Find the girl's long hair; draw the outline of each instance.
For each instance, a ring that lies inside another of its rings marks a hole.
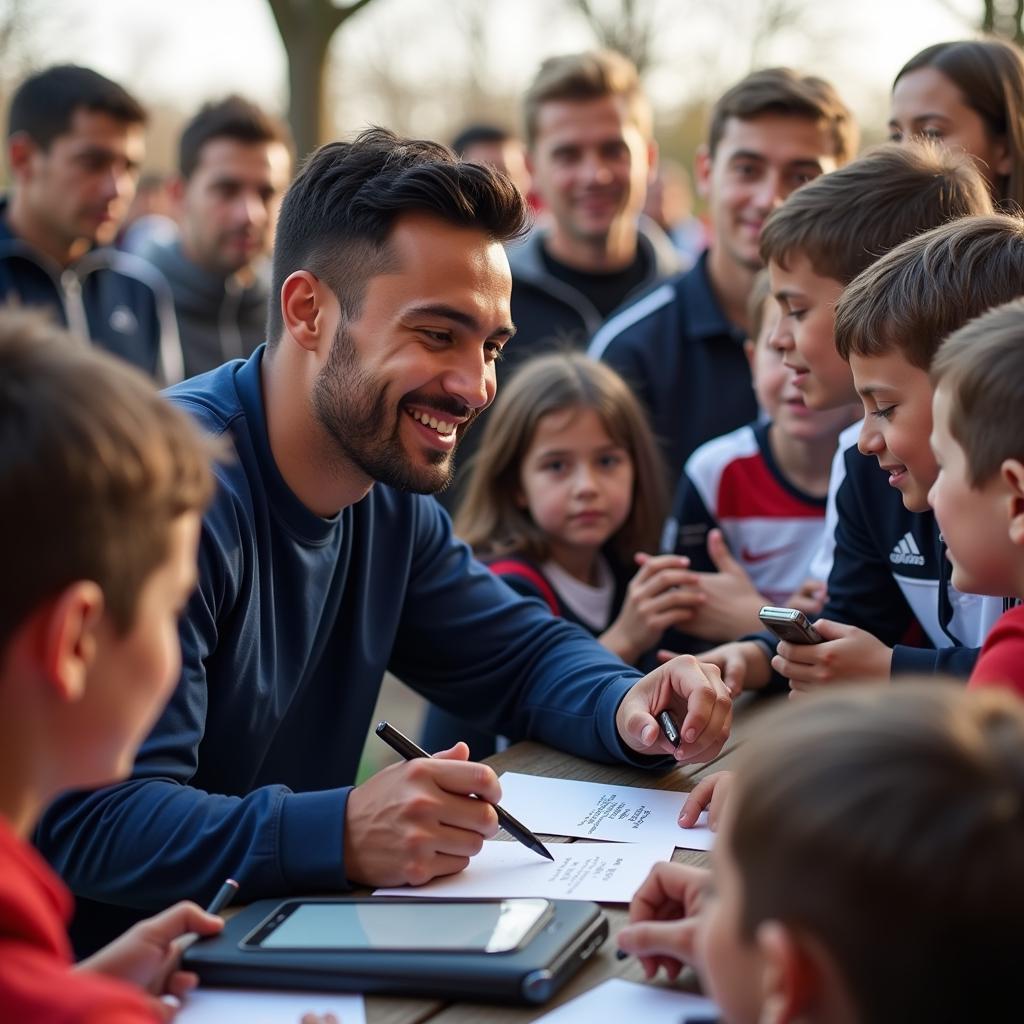
[[[543,562],[550,554],[546,536],[533,521],[528,510],[520,507],[521,466],[542,417],[572,408],[594,410],[614,442],[627,450],[634,466],[633,500],[627,519],[608,544],[621,565],[631,565],[635,551],[655,551],[667,506],[665,471],[643,409],[622,378],[609,367],[575,353],[559,353],[534,358],[525,364],[502,389],[487,420],[481,443],[470,464],[466,492],[455,517],[455,532],[483,557],[515,553]]]

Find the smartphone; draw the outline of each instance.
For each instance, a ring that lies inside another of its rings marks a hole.
[[[823,642],[824,638],[814,629],[806,615],[798,609],[786,607],[765,606],[760,609],[759,618],[763,625],[776,635],[779,639],[799,644],[815,644]]]
[[[538,898],[445,901],[398,898],[382,900],[317,901],[295,900],[283,902],[241,941],[240,948],[247,950],[354,952],[358,951],[506,953],[524,946],[551,918],[553,910],[550,900]]]

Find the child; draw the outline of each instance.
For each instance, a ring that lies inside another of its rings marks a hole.
[[[898,73],[893,86],[889,132],[894,142],[924,136],[965,151],[974,157],[989,184],[994,200],[1002,211],[1012,213],[1024,208],[1024,58],[1018,48],[1003,40],[962,40],[931,45],[914,56]]]
[[[982,315],[951,335],[940,348],[930,371],[934,389],[931,443],[939,471],[928,496],[949,551],[954,586],[976,593],[1024,598],[1024,413],[1021,402],[1024,391],[1024,301],[1016,300]],[[1024,604],[1006,611],[988,635],[969,681],[969,686],[1008,685],[1024,698]]]
[[[618,934],[621,948],[640,955],[648,978],[663,966],[673,978],[684,962],[694,965],[727,1024],[770,1021],[780,1024],[906,1024],[1012,1019],[1019,1000],[1020,927],[1024,916],[1024,891],[1019,878],[1024,849],[1024,706],[1003,692],[966,693],[930,681],[890,690],[846,689],[774,710],[744,747],[713,852],[711,872],[672,862],[657,865],[632,900],[629,925]]]
[[[705,599],[685,628],[688,636],[718,643],[760,628],[757,611],[763,604],[800,604],[808,615],[820,613],[824,582],[807,580],[807,566],[821,539],[831,465],[840,430],[854,421],[859,408],[852,403],[823,411],[809,409],[794,384],[794,372],[782,364],[782,350],[771,340],[779,331],[780,309],[771,293],[767,272],[761,273],[752,294],[751,313],[755,341],[747,343],[758,404],[767,418],[702,445],[688,460],[662,540],[662,549],[688,557]],[[701,650],[688,644],[675,650]]]
[[[188,932],[214,934],[223,922],[184,902],[138,925],[73,971],[65,927],[71,915],[71,896],[27,841],[41,809],[62,789],[97,786],[127,776],[136,750],[176,681],[179,662],[177,616],[194,585],[200,515],[214,489],[206,446],[186,416],[162,400],[142,375],[94,349],[85,348],[35,315],[7,310],[0,317],[0,529],[5,586],[0,589],[0,937],[0,1018],[6,1021],[148,1021],[169,1019],[173,1008],[155,997],[165,992],[180,996],[196,979],[177,970],[176,938]]]
[[[455,518],[454,530],[518,592],[541,599],[553,613],[588,629],[602,644],[628,662],[637,662],[658,640],[667,627],[687,619],[692,598],[682,586],[688,561],[674,555],[652,555],[663,519],[665,501],[658,452],[641,407],[621,378],[605,365],[575,354],[552,354],[526,362],[498,396],[472,464],[464,499]],[[454,717],[432,707],[423,739],[429,749],[445,748],[447,736],[465,740],[470,730]],[[475,758],[482,756],[485,740],[480,733],[468,741]]]
[[[875,465],[852,448],[852,430],[843,434],[830,485],[830,503],[836,512],[826,519],[826,536],[834,539],[835,555],[814,558],[810,575],[828,575],[828,595],[821,631],[828,641],[791,659],[792,645],[786,645],[782,660],[771,663],[777,644],[770,635],[761,634],[703,656],[721,667],[731,689],[788,681],[796,687],[847,677],[888,679],[892,673],[944,670],[967,674],[974,655],[963,657],[946,631],[950,618],[935,599],[941,569],[930,519],[909,518]],[[887,145],[837,172],[809,184],[770,217],[762,235],[762,247],[784,315],[776,343],[786,351],[784,362],[796,372],[795,384],[811,409],[832,408],[856,396],[851,370],[837,350],[836,304],[850,280],[864,275],[881,253],[933,226],[992,209],[987,188],[971,159],[918,142],[901,147]],[[969,303],[979,312],[1001,295],[1001,284],[986,282],[983,264],[976,269],[982,280],[940,293],[933,299],[953,315],[964,290],[971,292]],[[960,599],[954,636],[971,648],[987,627],[986,610],[975,598]],[[890,296],[891,315],[904,324],[903,294]]]

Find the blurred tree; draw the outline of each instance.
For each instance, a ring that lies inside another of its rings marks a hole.
[[[998,2],[998,0],[983,0],[983,10],[980,27],[984,32],[1002,37],[1020,45],[1024,45],[1024,0],[1012,0],[1012,2]]]
[[[369,4],[372,0],[353,0],[345,6],[337,6],[330,0],[268,0],[287,55],[289,88],[289,106],[288,117],[300,159],[328,137],[324,101],[328,50],[335,32],[352,16]]]
[[[664,16],[658,5],[647,0],[618,0],[611,4],[600,4],[590,0],[570,0],[570,5],[580,13],[588,24],[602,47],[615,50],[630,58],[641,73],[649,68],[654,59],[653,44],[658,28],[664,26]]]

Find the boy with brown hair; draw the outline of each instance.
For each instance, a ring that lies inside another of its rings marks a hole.
[[[991,610],[976,597],[954,596],[959,613],[951,635],[952,606],[938,606],[936,594],[943,571],[930,523],[908,514],[871,461],[852,448],[852,429],[842,436],[829,490],[835,512],[825,528],[836,549],[833,557],[813,561],[810,574],[829,579],[821,632],[828,642],[795,652],[791,643],[779,647],[771,634],[759,634],[702,656],[725,667],[732,688],[762,686],[774,679],[797,688],[842,678],[887,678],[891,673],[945,670],[966,675],[974,658],[955,648],[976,646],[990,622]],[[810,407],[825,408],[843,403],[856,391],[840,345],[839,309],[875,270],[879,253],[910,244],[915,215],[918,232],[979,212],[992,212],[986,184],[968,157],[921,144],[899,148],[887,145],[837,173],[838,181],[823,179],[807,187],[775,215],[765,229],[765,253],[788,331],[779,332],[779,344],[789,349],[786,362],[798,371],[798,385]],[[874,290],[901,331],[928,335],[901,301],[878,285]],[[981,256],[980,281],[970,301],[999,302],[1000,283],[987,280]],[[927,287],[929,299],[954,316],[958,308],[948,297],[965,291],[962,282],[943,291]],[[826,275],[857,273],[853,283]],[[924,305],[915,295],[912,309]],[[777,646],[781,658],[771,662]]]
[[[930,369],[933,388],[931,447],[939,470],[928,497],[948,548],[953,584],[964,591],[1001,596],[1024,597],[1024,410],[1024,301],[1018,299],[985,313],[951,335],[940,348]],[[1024,698],[1024,606],[1019,603],[1005,612],[987,636],[969,681],[969,686],[1006,685]]]
[[[933,1024],[1012,1019],[1019,1000],[1020,924],[1024,911],[1020,866],[1024,853],[1024,706],[1004,692],[967,693],[927,680],[884,692],[876,688],[847,688],[773,710],[744,746],[708,871],[677,863],[659,863],[632,899],[629,924],[617,937],[622,948],[639,956],[649,978],[662,968],[673,978],[685,963],[694,965],[727,1024],[902,1024],[915,1020]]]
[[[0,589],[0,1018],[13,1021],[41,1020],[127,1022],[169,1019],[174,1010],[159,995],[180,995],[195,983],[195,976],[177,971],[177,938],[187,932],[214,934],[222,921],[184,902],[138,925],[73,970],[66,928],[72,909],[71,895],[27,841],[44,806],[63,789],[103,785],[130,773],[134,753],[173,688],[181,661],[176,620],[195,584],[200,516],[213,492],[209,447],[187,416],[162,399],[139,372],[95,349],[88,349],[35,313],[7,311],[0,314],[0,557],[7,584]]]

